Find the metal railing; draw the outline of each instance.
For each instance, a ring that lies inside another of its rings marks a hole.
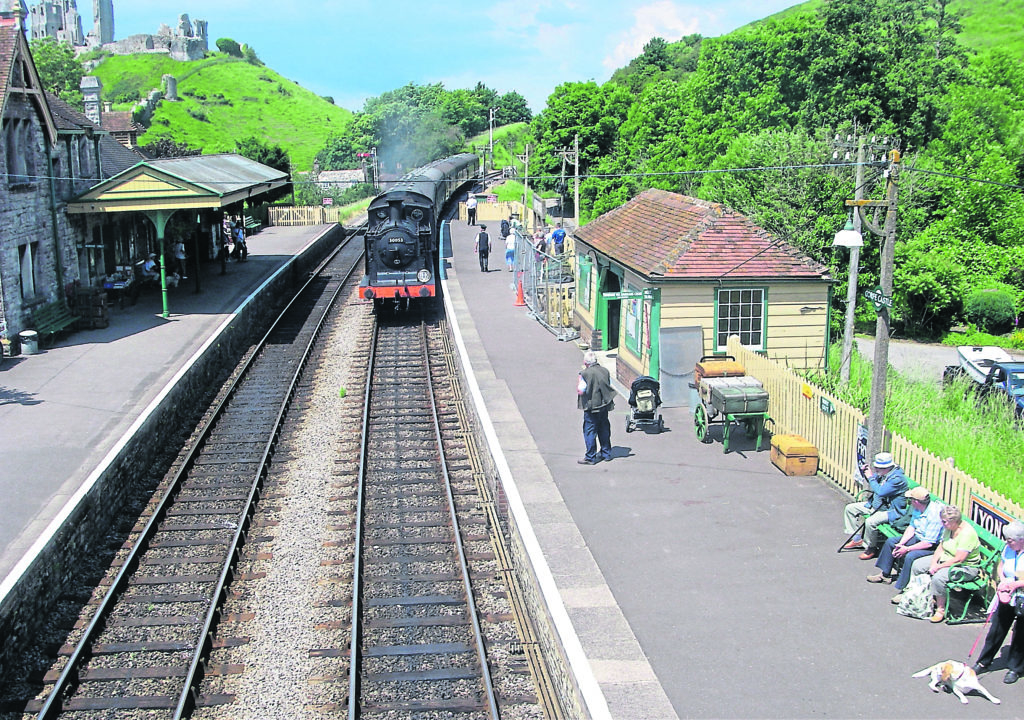
[[[575,299],[575,276],[571,253],[554,254],[538,251],[529,238],[520,234],[519,230],[514,230],[515,240],[515,269],[513,290],[518,294],[521,286],[522,298],[532,315],[545,327],[563,341],[572,340],[580,336],[578,330],[572,326],[573,310]]]

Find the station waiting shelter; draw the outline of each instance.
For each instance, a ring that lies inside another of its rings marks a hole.
[[[213,211],[219,212],[249,205],[289,183],[289,174],[237,154],[214,155],[168,158],[143,161],[93,187],[68,204],[68,214],[141,213],[153,223],[159,245],[161,290],[163,303],[163,318],[169,316],[167,287],[165,231],[172,216],[178,212],[207,213]]]

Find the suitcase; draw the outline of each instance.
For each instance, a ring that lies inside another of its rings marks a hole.
[[[706,405],[714,405],[711,396],[713,388],[723,388],[727,387],[736,388],[752,388],[763,389],[761,382],[757,379],[751,376],[744,376],[735,377],[707,377],[702,380],[699,386],[700,396],[703,401]]]
[[[699,383],[704,377],[733,377],[745,375],[745,367],[730,356],[705,356],[695,365],[695,383]]]
[[[711,404],[717,410],[725,414],[746,413],[762,413],[767,412],[768,402],[768,392],[759,387],[711,387]]]
[[[819,457],[818,450],[806,440],[798,435],[777,435],[772,438],[770,455],[772,463],[788,476],[810,476],[817,474]]]

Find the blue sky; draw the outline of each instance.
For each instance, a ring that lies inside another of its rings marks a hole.
[[[657,0],[649,2],[622,1],[498,0],[493,2],[377,0],[281,0],[254,2],[247,0],[114,0],[115,38],[156,31],[161,23],[175,26],[180,13],[208,21],[212,48],[217,38],[229,37],[252,46],[267,66],[321,95],[333,96],[337,105],[359,111],[365,99],[412,82],[419,84],[443,83],[447,89],[474,87],[480,81],[501,93],[515,90],[524,96],[535,113],[542,110],[550,93],[561,82],[593,80],[600,83],[639,54],[647,40],[658,35],[672,42],[690,33],[717,36],[798,3],[791,0],[680,2]],[[92,22],[92,2],[77,0],[84,26]]]

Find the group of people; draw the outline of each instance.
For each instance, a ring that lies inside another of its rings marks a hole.
[[[871,468],[861,468],[867,499],[848,504],[844,511],[844,523],[850,539],[842,548],[850,550],[861,549],[860,560],[875,560],[876,571],[866,577],[869,583],[892,584],[896,592],[890,601],[900,605],[914,578],[927,575],[933,611],[929,618],[932,623],[942,623],[947,615],[946,601],[950,570],[955,567],[963,580],[977,579],[981,573],[981,542],[973,526],[964,520],[958,507],[937,502],[924,487],[910,488],[905,474],[888,451],[874,456]],[[1003,527],[1005,545],[997,569],[996,596],[989,610],[991,622],[984,647],[974,668],[977,672],[988,668],[1020,613],[1024,616],[1024,567],[1018,575],[1018,564],[1024,548],[1024,523],[1013,521]],[[1024,632],[1018,622],[1013,631],[1004,682],[1013,684],[1024,672]],[[903,532],[886,540],[879,528],[883,523]],[[862,525],[863,535],[857,533]]]
[[[505,249],[505,260],[507,271],[513,272],[515,264],[515,252],[516,234],[513,232],[519,221],[502,219],[500,223],[500,231],[501,241]],[[478,256],[481,272],[489,272],[489,256],[492,250],[492,246],[486,224],[481,224],[474,245],[474,251]]]
[[[167,285],[174,288],[180,280],[187,279],[187,255],[183,238],[179,237],[171,246],[171,263],[169,267],[170,271],[166,276]],[[142,282],[160,283],[160,266],[155,253],[149,253],[141,268]]]

